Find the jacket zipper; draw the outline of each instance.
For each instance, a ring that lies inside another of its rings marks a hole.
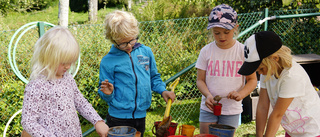
[[[128,53],[130,58],[133,70],[133,72],[135,76],[135,92],[136,90],[135,99],[135,106],[134,110],[132,114],[133,119],[135,119],[134,114],[137,108],[137,97],[138,93],[137,86],[137,76],[135,72],[134,65],[132,58],[130,53]]]

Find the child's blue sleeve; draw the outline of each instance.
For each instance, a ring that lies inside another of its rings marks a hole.
[[[150,60],[150,70],[151,86],[152,90],[160,94],[162,94],[163,91],[166,91],[166,85],[162,80],[160,76],[162,75],[157,71],[157,67],[156,63],[155,58],[151,50],[150,51],[150,56],[149,54]]]
[[[98,94],[100,95],[100,99],[101,98],[107,102],[109,102],[113,99],[114,95],[112,91],[112,94],[108,95],[105,94],[100,90],[101,82],[107,79],[110,83],[114,84],[114,78],[113,76],[114,72],[112,68],[108,67],[108,66],[105,61],[105,59],[102,59],[100,64],[99,77],[99,81]]]

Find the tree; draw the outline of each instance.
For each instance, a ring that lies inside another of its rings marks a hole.
[[[58,18],[59,16],[59,20],[58,24],[61,26],[67,27],[68,25],[68,20],[69,4],[69,0],[59,0],[59,13]]]
[[[89,22],[93,23],[97,21],[97,17],[98,5],[98,0],[88,0],[89,10],[88,9],[89,13],[88,11],[89,15],[89,19],[88,17],[89,21]]]
[[[128,0],[128,9],[130,12],[132,5],[131,7],[132,3],[132,0]]]

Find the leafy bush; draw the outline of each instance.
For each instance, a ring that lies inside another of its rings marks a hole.
[[[49,6],[53,3],[55,3],[59,0],[23,0],[25,1],[17,0],[1,0],[0,3],[0,5],[1,13],[5,15],[8,13],[6,12],[12,11],[21,12],[25,12],[35,10],[41,10]]]
[[[128,5],[127,0],[98,0],[98,9],[100,9],[106,7],[126,7]],[[69,4],[71,11],[76,12],[88,12],[88,0],[70,0],[69,3]]]
[[[312,17],[314,18],[297,18],[290,20],[281,20],[275,21],[271,27],[272,27],[276,24],[285,24],[286,29],[285,30],[281,29],[277,33],[281,35],[283,42],[286,45],[292,50],[293,54],[307,54],[311,53],[320,54],[320,50],[319,45],[320,41],[319,36],[317,36],[313,35],[319,32],[320,32],[320,23],[317,19],[317,17]],[[292,34],[296,34],[297,35],[292,35]]]
[[[135,9],[140,9],[138,10],[134,10],[132,11],[135,15],[139,21],[145,21],[160,20],[173,19],[182,18],[199,17],[206,16],[210,13],[212,5],[210,1],[211,0],[193,0],[189,1],[171,0],[155,0],[157,1],[153,1],[149,2],[147,6],[143,8],[138,7],[132,8]]]
[[[2,97],[0,101],[0,109],[1,115],[0,124],[2,125],[6,125],[8,121],[7,120],[15,113],[22,108],[23,99],[24,83],[20,81],[16,81],[10,80],[11,81],[7,81],[1,86],[2,88],[0,92],[0,97]],[[14,136],[18,136],[20,133],[22,131],[20,122],[21,118],[20,117],[16,117],[18,118],[13,119],[8,130],[8,131],[12,131],[10,133],[11,135],[14,134]],[[0,131],[3,131],[5,127],[6,126],[1,126],[0,129],[1,127]]]
[[[218,5],[223,3],[231,6],[239,13],[249,13],[253,12],[264,11],[266,7],[270,10],[283,10],[306,9],[313,9],[320,8],[320,0],[292,0],[291,2],[283,4],[282,0],[262,0],[264,1],[258,0],[236,0],[238,1],[230,0],[221,0],[217,1],[207,0],[188,0],[184,1],[178,0],[155,0],[157,1],[152,1],[147,4],[144,8],[138,7],[133,8],[133,12],[139,21],[145,21],[160,20],[173,19],[184,18],[197,17],[208,16],[214,6]]]
[[[207,43],[206,34],[207,36],[206,25],[201,23],[207,18],[189,18],[187,19],[172,20],[160,21],[153,21],[141,22],[139,26],[141,31],[139,37],[139,41],[147,46],[151,47],[155,56],[158,66],[158,71],[161,75],[161,78],[165,81],[173,76],[196,61],[198,56],[199,50]],[[189,72],[191,73],[184,74],[180,76],[180,82],[175,91],[178,99],[189,99],[193,97],[199,97],[198,93],[200,93],[197,89],[195,85],[196,76],[194,71]],[[153,98],[150,110],[154,110],[160,106],[165,106],[165,103],[160,94],[153,93]],[[171,83],[167,83],[168,87]]]

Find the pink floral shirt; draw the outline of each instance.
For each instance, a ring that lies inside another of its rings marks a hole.
[[[89,102],[86,100],[78,89],[76,83],[71,74],[66,72],[63,77],[63,78],[55,80],[45,80],[45,76],[41,75],[38,79],[32,80],[27,84],[25,89],[22,113],[22,118],[21,123],[23,127],[31,136],[36,137],[81,137],[82,135],[81,127],[79,119],[77,112],[94,125],[95,125],[97,121],[103,120],[98,114]]]

